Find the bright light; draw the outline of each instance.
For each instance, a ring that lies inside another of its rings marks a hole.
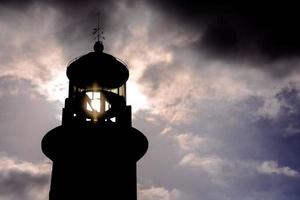
[[[48,99],[54,101],[59,101],[63,106],[66,97],[68,96],[68,80],[66,76],[65,75],[64,71],[58,71],[56,72],[55,73],[55,77],[49,81],[43,84],[39,84],[41,88],[39,90],[40,93],[43,94],[47,95]]]
[[[91,101],[91,104],[87,103],[87,107],[86,107],[88,111],[95,111],[100,112],[100,92],[88,92],[86,93],[88,97]]]
[[[149,108],[149,105],[147,97],[143,94],[142,93],[139,88],[137,84],[138,83],[136,83],[132,81],[128,81],[127,84],[127,105],[131,105],[132,107],[133,112],[135,112],[141,109],[145,109]]]

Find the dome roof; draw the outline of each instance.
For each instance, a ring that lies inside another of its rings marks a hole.
[[[67,69],[67,76],[69,80],[73,82],[73,84],[79,87],[83,87],[83,88],[95,85],[95,84],[103,88],[108,88],[108,89],[120,87],[128,80],[129,76],[129,72],[125,64],[119,61],[113,56],[105,53],[101,51],[95,51],[82,56],[70,64]]]

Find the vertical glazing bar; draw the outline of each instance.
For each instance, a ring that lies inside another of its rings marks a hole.
[[[74,93],[74,87],[71,81],[69,83],[69,89],[68,93],[69,97],[72,97]]]
[[[100,93],[100,112],[101,114],[105,112],[105,100],[104,95],[102,95],[101,91]]]

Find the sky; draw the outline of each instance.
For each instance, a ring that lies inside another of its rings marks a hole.
[[[0,200],[47,200],[52,163],[41,152],[40,143],[43,136],[51,129],[61,124],[61,111],[67,96],[68,80],[65,73],[68,63],[73,59],[91,51],[94,43],[93,29],[97,24],[96,12],[101,12],[101,22],[104,27],[104,51],[117,57],[127,63],[130,73],[128,83],[127,103],[133,107],[133,125],[147,136],[149,143],[148,153],[138,162],[138,200],[145,200],[296,200],[300,199],[300,66],[300,30],[298,24],[300,17],[297,5],[289,1],[280,2],[232,1],[203,1],[196,3],[192,1],[148,0],[101,1],[91,0],[62,1],[54,0],[36,1],[32,0],[0,2]]]

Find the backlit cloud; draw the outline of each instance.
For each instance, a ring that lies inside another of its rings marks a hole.
[[[298,178],[300,177],[300,173],[298,171],[294,170],[289,167],[285,166],[284,167],[280,167],[276,161],[265,161],[257,168],[258,172],[265,174],[268,174],[273,175],[271,174],[283,175],[285,176]]]
[[[35,164],[30,162],[24,161],[18,161],[18,160],[3,156],[0,156],[0,198],[4,200],[20,199],[29,200],[46,200],[48,194],[50,179],[50,170],[51,168],[50,163],[41,163]]]

